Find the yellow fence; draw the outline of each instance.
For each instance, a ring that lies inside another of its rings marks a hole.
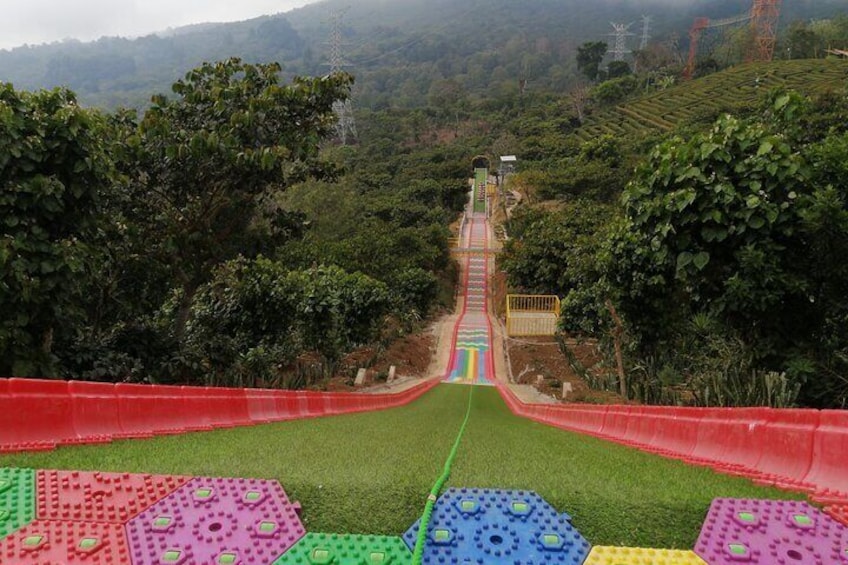
[[[508,336],[547,336],[555,334],[560,314],[560,300],[557,296],[535,295],[507,295],[506,312],[506,327]]]

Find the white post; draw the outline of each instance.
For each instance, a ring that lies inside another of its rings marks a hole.
[[[358,387],[365,385],[366,373],[367,372],[365,368],[360,368],[358,371],[357,376],[355,382],[355,386]]]

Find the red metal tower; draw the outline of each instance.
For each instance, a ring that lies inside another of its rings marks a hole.
[[[754,0],[751,15],[751,24],[754,35],[754,41],[746,58],[749,61],[772,61],[777,37],[777,28],[780,16],[781,0]]]
[[[693,24],[689,31],[690,44],[689,49],[689,53],[686,66],[683,72],[683,77],[687,80],[691,79],[694,74],[700,39],[703,31],[710,26],[710,19],[705,17],[700,17],[695,19]]]

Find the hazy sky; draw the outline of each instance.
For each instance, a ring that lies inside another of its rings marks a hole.
[[[90,40],[104,36],[137,36],[188,24],[215,21],[236,21],[267,14],[283,12],[312,3],[318,0],[0,0],[0,49],[26,44],[36,44],[70,38]]]

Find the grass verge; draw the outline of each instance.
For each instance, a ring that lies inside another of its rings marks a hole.
[[[303,519],[309,531],[397,535],[405,531],[419,517],[428,492],[441,469],[465,413],[469,388],[443,384],[409,406],[380,412],[297,421],[252,427],[90,446],[60,448],[54,452],[0,456],[0,467],[90,470],[279,479],[290,497],[303,503]],[[753,486],[750,481],[729,477],[585,436],[565,432],[512,415],[494,388],[475,388],[471,417],[447,486],[534,489],[559,510],[571,513],[575,525],[592,544],[687,549],[692,548],[711,500],[716,497],[802,498],[785,492]]]

